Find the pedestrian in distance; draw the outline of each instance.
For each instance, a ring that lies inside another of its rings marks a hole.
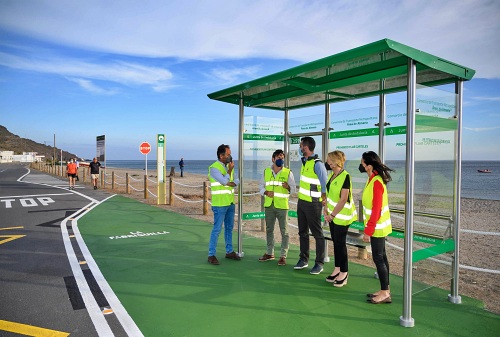
[[[325,253],[325,243],[324,236],[321,224],[322,208],[322,200],[326,200],[326,188],[327,172],[325,166],[314,152],[315,146],[315,140],[310,136],[301,138],[300,144],[301,166],[301,171],[299,187],[297,208],[300,251],[299,260],[293,269],[299,270],[308,267],[309,255],[309,229],[315,239],[316,247],[316,256],[315,263],[310,273],[315,275],[321,273],[323,269]]]
[[[77,174],[77,168],[76,164],[73,159],[69,159],[71,160],[67,163],[67,172],[69,183],[69,190],[74,189],[75,185],[75,178]]]
[[[74,158],[74,161],[76,165],[77,169],[76,177],[76,181],[79,181],[79,162],[77,158]]]
[[[208,255],[208,263],[215,265],[220,264],[216,256],[216,249],[219,235],[224,225],[224,234],[226,258],[239,261],[241,257],[233,251],[232,235],[234,224],[235,209],[234,196],[234,187],[238,186],[239,180],[234,178],[234,166],[229,145],[221,144],[217,150],[217,160],[208,169],[208,175],[212,198],[212,209],[214,216],[214,222],[210,237]]]
[[[93,186],[94,190],[95,190],[99,187],[97,187],[99,175],[99,170],[101,166],[100,162],[97,161],[97,158],[94,157],[92,162],[90,163],[89,164],[89,172]]]
[[[181,175],[181,177],[184,177],[184,161],[182,157],[180,161],[179,160],[179,164]]]
[[[285,155],[282,149],[277,149],[272,156],[272,165],[264,170],[264,173],[260,183],[260,194],[264,196],[265,217],[266,227],[266,236],[267,250],[265,254],[259,258],[260,262],[275,260],[274,251],[274,229],[276,220],[278,220],[281,236],[281,249],[278,264],[280,266],[286,265],[286,259],[289,247],[288,219],[289,199],[291,193],[295,193],[296,189],[294,177],[292,171],[284,166]]]
[[[368,151],[362,154],[361,162],[359,166],[359,172],[367,174],[368,179],[364,188],[362,196],[364,227],[364,231],[363,242],[370,242],[372,251],[372,257],[376,267],[378,276],[380,283],[380,290],[373,293],[368,293],[368,302],[373,304],[388,303],[392,303],[389,285],[389,266],[385,246],[386,237],[392,232],[392,227],[388,202],[387,183],[392,180],[390,172],[394,171],[382,163],[378,155],[372,151]]]
[[[347,284],[348,278],[348,254],[346,242],[349,227],[351,223],[357,220],[357,214],[355,205],[352,194],[352,182],[349,173],[343,168],[346,160],[345,155],[342,151],[336,150],[328,154],[325,166],[331,172],[326,185],[327,189],[327,198],[324,202],[324,217],[329,226],[334,247],[334,269],[330,275],[326,277],[326,281],[332,283],[336,287],[342,287]]]

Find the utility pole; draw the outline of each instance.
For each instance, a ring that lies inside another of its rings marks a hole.
[[[54,142],[53,153],[54,151],[53,158],[53,166],[55,166],[56,152],[56,136],[54,133]]]

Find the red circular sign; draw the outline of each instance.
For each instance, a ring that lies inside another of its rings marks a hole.
[[[151,147],[149,143],[148,142],[144,142],[140,144],[140,151],[141,153],[146,155],[147,154],[151,151]]]

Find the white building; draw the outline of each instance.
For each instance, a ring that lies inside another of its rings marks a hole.
[[[23,163],[38,162],[43,160],[44,156],[38,156],[36,152],[22,152],[24,153],[20,155],[16,155],[15,156],[14,151],[0,151],[0,163],[4,163],[21,162]]]

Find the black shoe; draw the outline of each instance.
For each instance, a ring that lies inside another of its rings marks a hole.
[[[299,261],[297,263],[294,267],[295,270],[298,270],[303,269],[307,267],[308,267],[308,263],[305,261],[301,259],[299,259]]]
[[[332,275],[327,276],[325,280],[327,281],[325,282],[328,282],[333,283],[336,279],[340,273],[339,271],[339,273]]]
[[[316,275],[319,274],[323,271],[323,266],[317,263],[315,263],[315,264],[311,270],[310,269],[310,274]]]
[[[345,277],[343,280],[338,280],[338,278],[333,282],[333,286],[338,287],[344,287],[342,286],[347,285],[348,275],[347,273]]]

